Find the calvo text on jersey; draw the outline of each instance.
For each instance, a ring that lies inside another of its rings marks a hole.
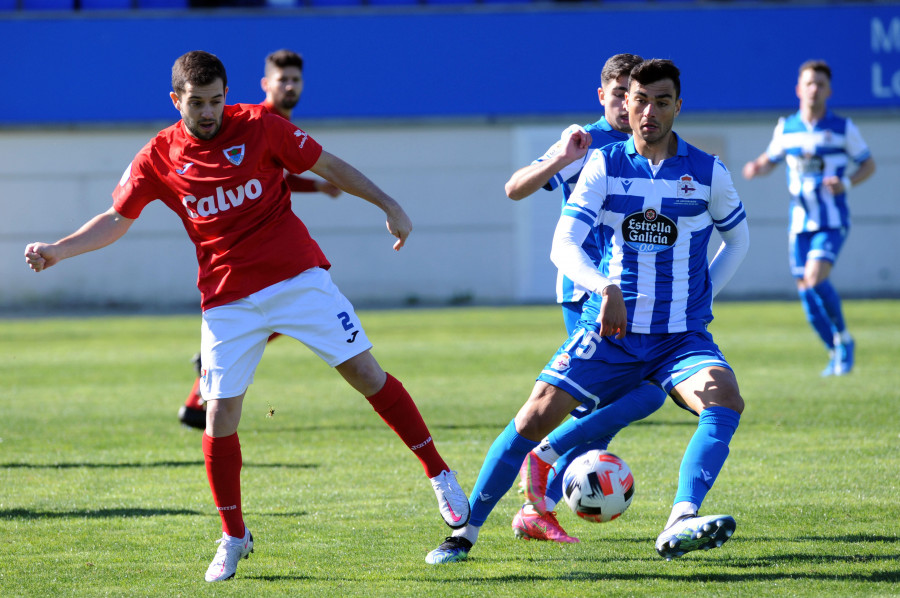
[[[659,252],[674,246],[678,235],[676,223],[651,207],[640,212],[633,213],[625,217],[622,224],[625,243],[634,250],[641,252]]]
[[[220,186],[216,188],[215,194],[198,199],[190,195],[183,198],[182,202],[190,218],[206,217],[241,205],[245,199],[254,200],[262,194],[262,183],[257,179],[252,179],[243,185],[239,185],[232,189],[224,189]]]

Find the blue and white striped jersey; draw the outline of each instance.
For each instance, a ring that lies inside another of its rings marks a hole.
[[[636,152],[633,139],[611,145],[592,153],[563,212],[557,235],[568,217],[589,225],[601,251],[599,274],[621,288],[628,312],[628,332],[652,334],[703,330],[712,319],[712,282],[710,278],[707,248],[713,228],[726,233],[746,219],[746,213],[733,185],[731,175],[719,159],[688,144],[677,137],[677,154],[655,166]],[[585,303],[582,319],[598,320],[603,298],[596,292]]]
[[[563,209],[592,150],[620,141],[628,139],[629,135],[615,130],[603,116],[598,121],[583,128],[591,134],[592,142],[588,151],[582,160],[576,160],[562,169],[545,185],[544,189],[551,190],[561,187],[563,195],[562,204]],[[580,301],[588,291],[576,283],[559,271],[557,276],[556,291],[558,303],[575,302]],[[595,264],[599,264],[600,257],[594,237],[588,237],[584,242],[583,247]],[[532,163],[536,164],[551,158],[561,150],[562,140],[555,144],[542,156]]]
[[[795,233],[848,227],[850,223],[846,194],[833,195],[821,184],[824,177],[849,175],[847,168],[851,159],[857,163],[863,162],[870,157],[870,152],[856,127],[849,118],[840,117],[829,110],[820,121],[813,123],[804,122],[799,111],[792,116],[780,119],[766,152],[770,162],[786,162],[788,188],[792,197],[790,207],[790,232]]]

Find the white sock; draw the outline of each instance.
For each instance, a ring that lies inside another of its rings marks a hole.
[[[532,452],[539,458],[546,463],[552,465],[560,456],[551,446],[548,439],[544,438],[541,442]]]
[[[469,524],[457,530],[453,531],[452,536],[455,537],[459,537],[461,536],[465,538],[474,545],[476,543],[478,535],[480,531],[480,527]]]
[[[682,501],[674,504],[668,521],[665,527],[667,529],[677,520],[683,516],[686,515],[696,516],[698,512],[699,508],[697,505],[686,501]]]

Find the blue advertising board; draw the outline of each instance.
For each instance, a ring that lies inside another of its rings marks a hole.
[[[265,54],[285,46],[305,55],[307,88],[298,110],[304,119],[477,117],[498,118],[596,112],[600,69],[607,56],[621,51],[674,60],[681,69],[686,112],[787,111],[797,107],[793,91],[799,64],[810,58],[825,58],[834,68],[833,106],[840,109],[892,109],[900,106],[900,4],[746,5],[725,7],[612,4],[612,8],[553,7],[513,10],[485,7],[464,11],[330,11],[134,13],[111,13],[33,16],[11,13],[0,17],[0,80],[4,81],[0,102],[0,125],[167,121],[178,118],[168,97],[171,62],[186,50],[203,49],[221,56],[229,72],[229,103],[262,101],[259,85]]]

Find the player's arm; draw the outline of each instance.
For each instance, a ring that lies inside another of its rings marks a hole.
[[[333,184],[327,181],[313,178],[305,177],[290,173],[285,173],[285,179],[292,192],[307,193],[320,192],[335,198],[341,194],[341,190]]]
[[[850,188],[860,184],[869,178],[875,173],[876,167],[874,159],[870,156],[859,164],[858,168],[852,175],[841,177],[832,176],[823,179],[823,184],[831,193],[835,195],[848,192]]]
[[[25,249],[25,259],[29,267],[37,273],[65,259],[102,248],[115,242],[127,232],[134,220],[123,217],[113,207],[107,211],[94,217],[72,234],[51,244],[37,242],[28,244]]]
[[[605,160],[596,153],[584,170],[557,224],[551,249],[551,260],[563,274],[593,293],[599,293],[603,298],[600,314],[600,336],[625,337],[627,323],[627,312],[621,290],[617,285],[601,274],[582,246],[595,225],[606,189]]]
[[[393,246],[396,251],[402,248],[412,229],[411,221],[401,206],[364,175],[351,165],[323,150],[317,161],[309,170],[346,192],[361,198],[381,208],[387,216],[386,224],[390,233],[398,239]]]
[[[713,297],[715,297],[734,275],[749,251],[750,239],[746,213],[735,188],[730,174],[723,164],[717,160],[714,168],[711,186],[711,197],[709,209],[717,230],[723,242],[710,264],[709,269]]]
[[[517,170],[507,182],[505,188],[506,193],[509,198],[517,201],[529,196],[546,185],[550,180],[566,166],[579,159],[583,158],[590,146],[592,140],[591,135],[582,128],[573,125],[565,131],[562,139],[545,154],[545,159]]]
[[[759,156],[757,158],[746,163],[743,168],[743,177],[749,180],[757,176],[763,176],[768,174],[777,166],[777,162],[771,161],[766,151]]]

